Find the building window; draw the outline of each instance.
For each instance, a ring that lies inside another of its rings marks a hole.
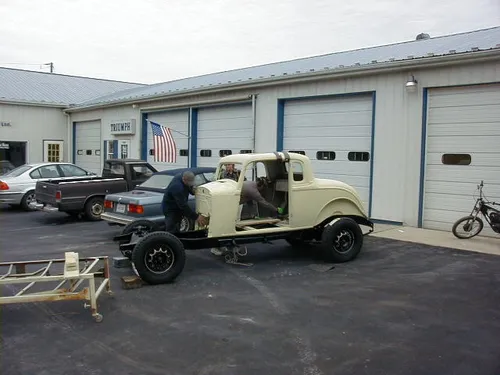
[[[441,159],[443,164],[448,165],[470,165],[471,161],[471,155],[469,154],[443,154]]]
[[[348,160],[351,161],[358,161],[365,162],[369,161],[370,157],[369,153],[367,152],[349,152],[348,155]]]
[[[95,150],[94,152],[96,156],[100,156],[100,150]]]
[[[92,155],[92,150],[86,150],[86,155]]]
[[[243,154],[248,154],[252,153],[252,150],[241,150],[240,153]]]
[[[305,151],[296,150],[292,150],[288,152],[293,153],[295,153],[303,155],[306,155]]]
[[[203,157],[211,157],[212,153],[211,150],[200,150],[200,156]]]
[[[316,159],[319,160],[331,160],[329,161],[335,160],[336,156],[336,153],[332,151],[318,151],[316,154]]]
[[[180,149],[179,154],[181,156],[188,156],[188,149]]]
[[[78,150],[77,153],[77,155],[83,155],[83,150]]]
[[[232,151],[230,150],[220,150],[219,152],[219,156],[222,157],[227,156],[232,154]]]

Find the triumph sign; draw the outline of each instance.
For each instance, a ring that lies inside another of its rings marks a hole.
[[[135,118],[130,120],[116,121],[110,123],[110,134],[115,135],[131,135],[135,134],[136,128],[136,122]]]

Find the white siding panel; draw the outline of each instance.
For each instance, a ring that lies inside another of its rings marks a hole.
[[[148,162],[160,171],[171,169],[188,167],[188,156],[180,156],[180,150],[184,149],[189,151],[189,114],[188,110],[177,110],[173,111],[148,113],[148,120],[154,122],[171,129],[172,136],[175,142],[177,151],[176,163],[156,163],[153,156],[149,154],[149,150],[153,149],[153,143],[152,132],[150,124],[148,122],[148,144],[147,155]]]
[[[231,150],[232,154],[240,153],[243,150],[253,150],[253,135],[252,106],[249,104],[232,105],[216,107],[200,108],[198,112],[197,167],[217,167],[220,158],[219,154],[220,150]],[[200,154],[201,150],[211,150],[211,157],[202,157]]]
[[[483,179],[485,184],[484,189],[485,196],[494,201],[500,201],[500,85],[483,86],[430,90],[428,104],[427,144],[423,222],[425,228],[444,230],[449,231],[456,220],[469,214],[478,195],[477,186]],[[467,154],[471,155],[471,163],[467,165],[443,165],[441,156],[446,153]],[[485,227],[483,235],[495,235],[491,229]]]
[[[101,175],[102,171],[101,162],[102,157],[101,152],[102,145],[101,140],[101,123],[100,119],[95,121],[79,122],[75,123],[75,148],[76,146],[75,154],[75,164],[91,172]]]
[[[364,162],[348,161],[348,152],[368,152],[371,159],[372,115],[372,95],[361,95],[345,97],[309,99],[286,101],[284,112],[284,150],[291,151],[304,151],[311,160],[314,172],[316,177],[340,180],[353,186],[358,192],[367,211],[369,207],[370,185],[370,161]],[[316,155],[318,151],[332,151],[336,153],[335,160],[317,160]]]

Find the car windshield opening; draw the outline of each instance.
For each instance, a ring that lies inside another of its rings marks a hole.
[[[162,190],[166,188],[172,180],[174,176],[170,175],[165,175],[159,174],[151,177],[137,187],[140,188],[145,188],[160,189]]]

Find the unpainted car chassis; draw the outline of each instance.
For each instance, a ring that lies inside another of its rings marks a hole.
[[[359,217],[349,217],[345,216],[331,219],[315,228],[304,230],[279,231],[272,233],[241,234],[224,237],[208,237],[206,229],[183,232],[173,234],[162,231],[153,231],[148,233],[131,233],[115,236],[113,240],[119,243],[119,249],[123,255],[131,260],[135,272],[146,282],[150,284],[170,283],[182,272],[185,262],[185,250],[198,250],[210,248],[225,248],[229,250],[225,258],[227,263],[238,264],[238,256],[245,256],[247,251],[241,252],[238,246],[254,243],[271,243],[275,240],[285,239],[293,246],[304,247],[311,243],[318,242],[326,255],[327,260],[339,262],[346,262],[355,259],[361,249],[364,235],[373,232],[373,224],[370,220]],[[360,225],[370,227],[368,233],[363,234]],[[138,235],[139,239],[135,242],[131,242],[134,234]]]
[[[111,296],[109,264],[107,255],[100,257],[91,257],[78,259],[73,272],[61,272],[54,268],[58,265],[67,266],[67,259],[53,259],[28,261],[6,262],[0,263],[0,268],[8,268],[6,273],[0,275],[0,286],[5,286],[14,292],[14,296],[0,296],[0,305],[18,303],[43,302],[78,300],[86,301],[83,308],[90,308],[92,316],[96,322],[101,322],[103,317],[97,310],[97,300],[104,290]],[[25,293],[34,286],[51,282],[59,282],[54,288],[35,292]],[[15,293],[13,284],[29,284]],[[28,273],[27,268],[32,266],[37,269]],[[84,281],[88,281],[88,286],[82,287]],[[97,285],[96,280],[103,280]]]

